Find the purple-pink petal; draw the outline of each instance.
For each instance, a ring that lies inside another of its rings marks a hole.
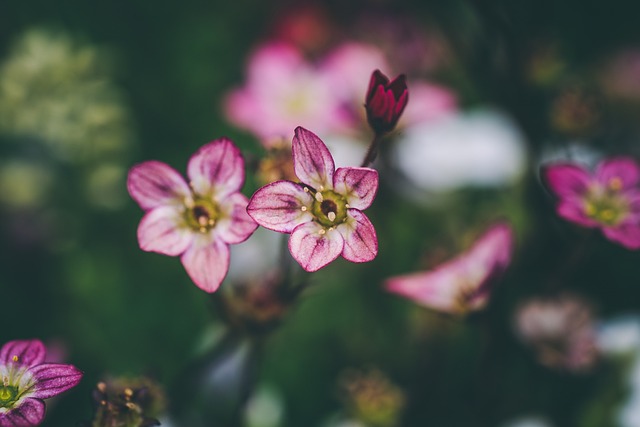
[[[132,198],[139,204],[142,209],[147,210],[160,206],[171,204],[182,204],[185,198],[190,197],[191,192],[189,186],[178,172],[163,162],[155,161],[148,161],[132,167],[128,174],[127,187]]]
[[[640,223],[624,223],[615,227],[604,227],[602,230],[605,236],[610,240],[617,243],[630,250],[636,250],[640,249]]]
[[[196,240],[186,252],[182,255],[181,260],[184,267],[187,273],[195,284],[201,289],[210,293],[216,291],[224,279],[228,271],[229,265],[229,249],[227,244],[218,239],[210,243],[205,235],[201,239]]]
[[[40,399],[50,398],[63,392],[77,385],[82,378],[83,373],[72,365],[64,364],[59,364],[48,363],[30,367],[28,371],[33,377],[35,381],[33,388],[28,396]]]
[[[378,242],[375,230],[373,226],[365,214],[356,209],[348,209],[348,220],[336,228],[344,238],[344,246],[342,255],[346,260],[357,263],[367,262],[372,260],[377,256],[378,250]]]
[[[307,192],[305,192],[303,186],[289,181],[277,181],[261,188],[252,196],[247,207],[247,213],[260,225],[274,231],[286,233],[290,233],[294,228],[300,224],[311,221],[313,217],[310,212],[311,207],[313,203],[313,197]]]
[[[239,191],[243,186],[245,177],[244,160],[240,151],[229,138],[220,138],[209,143],[200,148],[191,158],[188,164],[187,173],[194,191],[201,195],[213,194],[218,202],[230,194]]]
[[[544,166],[542,172],[542,177],[551,191],[557,196],[562,198],[567,197],[579,197],[586,193],[590,182],[590,178],[588,172],[583,168],[573,164],[561,163]]]
[[[334,177],[334,190],[338,193],[344,195],[347,199],[347,203],[353,208],[362,210],[368,208],[374,200],[378,187],[378,172],[372,168],[354,167],[337,168]]]
[[[219,204],[223,215],[218,221],[216,225],[216,235],[229,244],[236,244],[247,240],[259,225],[248,215],[247,210],[248,200],[242,193],[234,193]]]
[[[332,157],[327,147],[319,137],[310,131],[301,127],[296,127],[295,134],[292,143],[292,150],[295,173],[302,183],[309,185],[318,190],[325,188],[330,188],[333,182],[333,176],[335,169],[335,165]]]
[[[33,340],[17,340],[8,342],[1,347],[0,352],[0,364],[6,365],[13,364],[27,366],[32,366],[41,363],[45,360],[46,348],[40,340],[35,339]]]
[[[325,266],[337,258],[342,253],[344,246],[344,240],[341,234],[336,230],[326,230],[318,223],[313,221],[297,226],[292,232],[288,243],[289,249],[294,259],[308,272],[314,272]]]
[[[45,406],[44,402],[38,399],[28,398],[24,398],[19,405],[11,409],[6,412],[0,413],[0,427],[31,427],[40,425],[45,415]]]
[[[181,254],[190,246],[193,239],[193,232],[185,226],[181,211],[175,207],[171,206],[159,207],[147,212],[139,224],[137,233],[139,245],[142,250],[155,252],[171,256],[177,256]]]
[[[603,160],[597,166],[595,174],[596,180],[604,186],[610,186],[616,179],[620,182],[613,185],[620,185],[619,189],[625,189],[635,187],[640,181],[640,169],[636,161],[628,157],[616,157]]]

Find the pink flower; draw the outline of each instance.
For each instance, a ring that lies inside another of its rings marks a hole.
[[[378,134],[383,134],[391,131],[396,125],[408,102],[408,91],[406,83],[406,78],[403,74],[391,81],[383,74],[379,70],[375,70],[372,74],[365,100],[365,106],[368,122],[372,129]]]
[[[148,161],[135,166],[130,170],[127,184],[130,195],[146,212],[138,228],[138,240],[141,249],[171,256],[179,256],[188,274],[197,286],[207,292],[214,292],[220,285],[227,273],[229,265],[229,244],[236,244],[244,241],[256,230],[257,224],[246,214],[247,198],[239,192],[245,180],[244,160],[238,148],[228,138],[220,138],[201,147],[189,160],[187,172],[190,182],[186,182],[178,172],[166,164],[158,161]]]
[[[302,182],[277,181],[261,188],[252,196],[246,211],[256,222],[266,228],[283,233],[290,233],[289,249],[293,257],[306,271],[313,272],[327,265],[341,255],[346,259],[357,263],[371,261],[377,255],[378,245],[374,227],[362,211],[371,205],[377,192],[378,182],[378,172],[369,168],[346,167],[335,170],[333,158],[324,143],[313,133],[299,126],[295,131],[292,146],[295,174]]]
[[[387,280],[386,287],[390,292],[396,293],[412,300],[417,303],[440,311],[457,314],[462,314],[484,308],[488,302],[494,284],[510,263],[513,250],[513,233],[510,226],[505,223],[498,223],[485,232],[468,251],[432,270],[394,277]]]
[[[600,228],[607,238],[629,249],[640,250],[640,169],[633,159],[626,157],[619,157],[602,160],[593,173],[576,164],[568,163],[558,163],[545,166],[542,170],[542,176],[548,187],[558,198],[557,214],[565,219],[587,228]]]
[[[59,394],[77,385],[84,374],[73,366],[67,364],[45,363],[46,348],[40,340],[19,340],[6,343],[0,350],[0,375],[2,379],[0,386],[0,427],[27,427],[39,425],[43,420],[45,412],[45,404],[42,400]]]

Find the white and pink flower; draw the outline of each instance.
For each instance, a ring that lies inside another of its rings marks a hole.
[[[146,212],[138,228],[138,240],[141,249],[171,256],[181,256],[182,263],[190,277],[198,287],[207,292],[214,292],[220,285],[227,273],[229,265],[229,245],[245,241],[256,230],[257,224],[245,213],[248,200],[240,191],[245,181],[244,160],[238,148],[228,138],[222,138],[204,145],[190,159],[187,170],[188,182],[174,169],[163,162],[149,161],[136,165],[130,170],[127,184],[130,195]]]
[[[280,180],[260,188],[252,197],[247,208],[248,214],[259,224],[266,228],[283,233],[290,233],[289,249],[293,257],[306,271],[313,272],[325,266],[341,255],[349,261],[360,263],[371,261],[377,255],[378,243],[374,227],[362,211],[370,206],[374,199],[378,186],[378,173],[374,169],[358,167],[347,167],[335,169],[334,161],[328,149],[318,136],[299,126],[295,131],[292,146],[295,173],[302,183]]]

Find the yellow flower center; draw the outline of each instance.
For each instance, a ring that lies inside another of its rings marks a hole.
[[[217,204],[213,200],[202,197],[196,197],[193,203],[185,209],[184,217],[186,224],[193,230],[202,233],[206,233],[215,227],[216,223],[220,216],[220,210]]]
[[[328,228],[334,227],[346,221],[348,205],[345,197],[331,190],[326,190],[324,191],[319,191],[315,193],[313,205],[311,211],[315,217],[316,221],[325,227]]]
[[[584,201],[583,209],[585,214],[590,218],[598,222],[608,226],[614,226],[620,223],[624,219],[628,212],[628,202],[620,193],[622,186],[622,179],[615,177],[609,180],[606,187],[595,187],[589,191]]]

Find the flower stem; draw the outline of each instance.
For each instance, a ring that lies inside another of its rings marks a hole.
[[[369,167],[377,157],[379,144],[382,136],[376,133],[370,145],[362,163],[360,167]]]

